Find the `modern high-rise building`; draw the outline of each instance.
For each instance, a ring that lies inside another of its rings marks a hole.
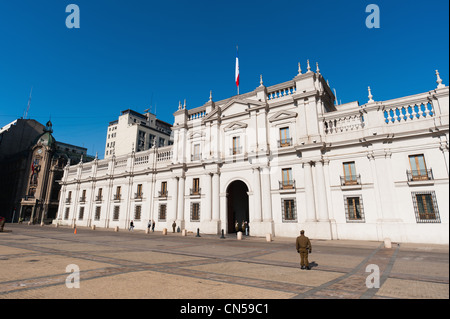
[[[150,149],[155,142],[158,147],[168,146],[172,144],[171,135],[171,125],[156,118],[156,115],[149,112],[142,114],[130,109],[123,111],[117,120],[110,122],[107,131],[107,135],[105,149],[105,158],[110,158],[114,156],[119,156],[127,154],[133,151],[138,152]]]
[[[391,241],[449,244],[449,87],[444,85],[437,72],[437,86],[428,91],[384,101],[378,101],[368,88],[368,102],[361,104],[357,101],[340,105],[335,102],[335,96],[318,68],[314,73],[308,65],[308,71],[303,74],[299,67],[298,74],[288,81],[266,87],[261,79],[254,91],[213,102],[212,97],[203,105],[190,109],[180,104],[174,114],[173,145],[161,147],[157,144],[146,150],[126,147],[121,155],[65,167],[58,216],[54,224],[128,228],[131,220],[138,229],[145,229],[149,220],[155,220],[157,230],[170,229],[173,222],[182,229],[210,234],[233,233],[242,229],[242,225],[249,225],[250,235],[296,237],[302,228],[314,239],[383,240],[388,237]],[[136,126],[133,133],[138,143],[139,130]],[[129,126],[132,114],[125,121]],[[67,202],[69,195],[74,200]]]

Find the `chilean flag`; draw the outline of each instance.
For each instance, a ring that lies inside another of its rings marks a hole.
[[[237,48],[236,55],[236,60],[235,75],[235,79],[236,85],[239,89],[239,61],[238,54],[238,50]]]

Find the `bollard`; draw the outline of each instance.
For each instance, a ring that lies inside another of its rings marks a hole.
[[[385,238],[384,240],[384,244],[385,248],[389,248],[388,249],[392,248],[392,244],[390,239],[389,238]]]
[[[220,239],[225,239],[224,232],[224,231],[222,228],[221,235]]]
[[[167,235],[167,228],[164,228],[162,233],[163,235]]]
[[[118,232],[119,231],[119,227],[117,225],[114,229],[115,232]]]
[[[95,224],[94,226],[93,224],[91,227],[92,230],[95,230],[96,228]]]
[[[196,237],[201,237],[199,232],[199,228],[197,228],[197,233]]]
[[[184,229],[181,231],[181,235],[183,236],[187,236],[187,233],[186,229]]]
[[[244,234],[240,231],[238,232],[237,233],[237,240],[242,240],[242,234]]]
[[[271,242],[272,240],[272,236],[269,232],[267,235],[266,233],[266,240],[267,242]]]

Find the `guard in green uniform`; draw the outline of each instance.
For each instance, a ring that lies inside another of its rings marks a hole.
[[[301,264],[301,269],[305,269],[310,270],[308,258],[308,253],[311,253],[312,249],[311,243],[309,239],[309,238],[304,235],[304,230],[301,230],[300,235],[296,240],[296,249],[299,254],[300,254],[301,259],[300,266]]]

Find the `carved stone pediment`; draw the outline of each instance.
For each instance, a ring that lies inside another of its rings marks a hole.
[[[272,122],[286,119],[293,118],[297,117],[298,113],[284,110],[278,112],[271,117],[269,119],[270,122]]]
[[[240,122],[232,122],[224,128],[224,131],[228,131],[240,129],[244,129],[247,128],[248,125],[246,123]]]

